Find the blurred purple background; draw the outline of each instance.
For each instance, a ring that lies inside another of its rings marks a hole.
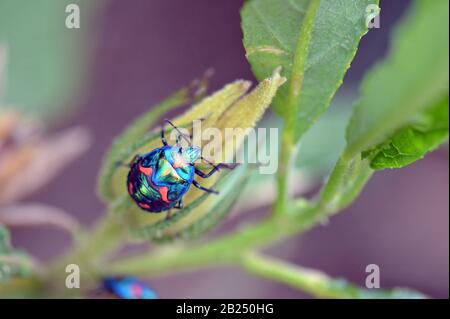
[[[47,203],[63,208],[87,224],[91,224],[102,214],[104,206],[95,195],[96,178],[101,161],[113,138],[132,120],[151,106],[210,67],[216,71],[211,84],[213,90],[237,78],[254,79],[244,55],[239,13],[242,1],[235,0],[219,1],[197,0],[193,1],[173,0],[111,0],[106,1],[94,20],[87,40],[93,53],[92,69],[86,84],[86,90],[79,98],[75,115],[55,129],[81,124],[89,129],[95,138],[91,150],[67,169],[63,175],[28,200]],[[405,286],[417,289],[431,296],[448,298],[449,284],[449,167],[448,151],[440,150],[429,155],[423,160],[403,169],[376,173],[355,203],[344,212],[332,218],[328,224],[270,249],[273,254],[305,266],[315,267],[332,275],[346,278],[359,285],[364,285],[366,264],[376,263],[381,267],[381,287]],[[285,286],[254,277],[236,268],[219,268],[204,271],[148,280],[162,298],[220,297],[225,298],[298,298],[307,296]],[[409,5],[409,1],[382,1],[381,29],[373,29],[363,39],[356,57],[347,75],[343,90],[356,87],[365,71],[384,55],[388,46],[388,36],[393,26]],[[44,260],[61,253],[68,246],[68,237],[56,231],[27,229],[14,232],[13,240],[16,245],[30,250]]]

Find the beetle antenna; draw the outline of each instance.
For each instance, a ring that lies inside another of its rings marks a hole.
[[[180,131],[170,120],[166,119],[164,121],[173,127],[186,142],[190,145],[191,145],[191,143],[187,136]]]

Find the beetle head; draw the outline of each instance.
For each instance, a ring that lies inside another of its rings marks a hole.
[[[191,164],[193,163],[200,157],[201,153],[201,148],[197,146],[191,145],[187,147],[182,149],[181,152],[182,157],[186,162]]]

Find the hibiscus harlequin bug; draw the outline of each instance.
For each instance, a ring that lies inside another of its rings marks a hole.
[[[156,293],[144,282],[136,278],[132,277],[108,277],[103,279],[103,285],[104,289],[116,297],[122,299],[156,299],[157,297]]]
[[[161,139],[163,146],[155,149],[143,155],[136,155],[131,164],[127,179],[127,188],[129,194],[140,208],[148,212],[157,213],[175,208],[181,209],[183,206],[182,198],[189,189],[191,184],[200,189],[206,192],[213,193],[219,193],[217,191],[201,186],[193,177],[197,175],[203,178],[208,178],[221,168],[226,168],[231,169],[233,166],[222,163],[215,165],[201,156],[201,151],[200,147],[190,144],[185,148],[181,147],[180,142],[181,137],[189,143],[188,138],[172,123],[166,119],[161,131]],[[165,137],[165,125],[166,123],[171,125],[177,132],[176,145],[170,146]],[[193,165],[199,159],[200,159],[211,165],[212,169],[206,174]]]

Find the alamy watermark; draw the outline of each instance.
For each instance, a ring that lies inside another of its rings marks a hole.
[[[76,4],[70,4],[66,6],[65,11],[68,15],[66,17],[65,24],[68,29],[79,29],[80,27],[80,9],[78,5]]]
[[[260,174],[272,174],[276,173],[278,166],[279,128],[226,128],[222,129],[211,127],[203,129],[201,120],[194,120],[192,127],[192,136],[187,129],[179,127],[178,129],[171,132],[170,139],[174,141],[178,141],[183,148],[187,143],[202,147],[202,156],[213,163],[221,163],[219,162],[243,164],[244,163],[257,164]],[[184,135],[183,139],[179,138],[179,131]]]
[[[366,25],[369,29],[376,28],[380,28],[380,9],[378,5],[374,4],[369,4],[366,8],[366,17],[365,21]]]
[[[380,288],[380,269],[378,265],[376,264],[370,264],[366,266],[365,271],[365,272],[369,274],[366,276],[365,284],[366,288],[371,289],[376,289]]]
[[[79,289],[80,287],[80,267],[76,264],[70,264],[66,266],[65,270],[68,274],[66,277],[65,284],[66,288],[71,289],[75,289],[73,288]]]

